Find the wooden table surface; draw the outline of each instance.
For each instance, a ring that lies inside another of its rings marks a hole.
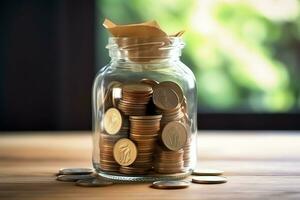
[[[300,199],[300,132],[199,132],[199,165],[204,168],[213,168],[225,170],[225,176],[229,179],[227,184],[206,185],[192,184],[188,189],[174,190],[159,190],[150,188],[148,184],[116,184],[112,186],[99,188],[88,188],[75,186],[74,183],[59,182],[55,180],[55,174],[59,168],[70,167],[91,167],[91,135],[86,132],[35,132],[31,133],[8,133],[0,134],[0,199],[6,200],[13,199],[31,200],[40,199],[88,200],[93,199],[97,200],[126,199],[152,200],[161,199],[285,199]]]

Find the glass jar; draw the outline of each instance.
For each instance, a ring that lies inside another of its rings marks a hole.
[[[93,117],[93,166],[99,175],[117,182],[144,182],[162,180],[172,180],[183,179],[190,175],[196,164],[197,106],[197,95],[194,75],[190,69],[180,61],[181,50],[184,46],[181,38],[177,37],[153,38],[140,38],[110,37],[107,47],[111,58],[110,63],[101,69],[94,80],[92,101]]]

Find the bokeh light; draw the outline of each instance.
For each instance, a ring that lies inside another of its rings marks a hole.
[[[97,0],[97,13],[100,13],[99,20],[102,20],[106,17],[118,23],[135,23],[153,19],[158,21],[163,29],[171,34],[181,30],[186,30],[184,37],[186,44],[182,59],[193,71],[196,77],[198,86],[199,112],[217,112],[221,113],[228,112],[232,113],[255,112],[298,112],[300,107],[300,56],[300,0],[267,0],[263,1],[255,0],[175,0],[157,1],[145,0],[141,1],[137,0],[122,1],[118,0]],[[98,45],[99,65],[103,65],[106,60],[102,58],[108,54],[103,51],[106,43],[107,34],[101,26],[102,21],[98,22]]]

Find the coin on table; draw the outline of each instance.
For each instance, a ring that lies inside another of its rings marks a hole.
[[[80,175],[89,174],[93,173],[93,169],[87,168],[62,168],[64,169],[60,169],[58,173],[60,175]]]
[[[122,166],[128,166],[132,164],[135,160],[137,156],[137,147],[130,139],[124,138],[117,141],[113,148],[113,155],[116,162]]]
[[[204,184],[215,184],[226,183],[227,181],[228,180],[224,177],[220,176],[199,176],[197,177],[193,177],[192,180],[193,183]]]
[[[192,175],[201,176],[216,176],[221,175],[225,172],[224,171],[215,169],[195,169],[194,171],[193,169]]]
[[[178,97],[180,103],[182,103],[184,98],[183,92],[181,88],[177,83],[170,81],[165,81],[158,83],[161,85],[159,86],[164,86],[170,88],[174,91],[175,91]]]
[[[93,176],[89,174],[90,175],[61,175],[57,176],[56,180],[66,182],[75,182],[79,180],[93,179],[95,177]]]
[[[174,122],[170,122],[163,128],[162,135],[162,140],[164,144],[169,150],[176,151],[182,148],[183,148],[187,141],[188,135],[186,128],[183,123],[176,121],[172,121]]]
[[[118,133],[122,126],[122,117],[120,112],[115,108],[111,108],[107,110],[104,116],[104,128],[107,133],[113,135],[117,133]]]
[[[187,188],[190,184],[189,182],[185,181],[157,181],[152,183],[151,187],[158,189],[178,189]]]
[[[172,110],[180,106],[179,99],[175,91],[174,91],[170,88],[158,85],[159,86],[154,87],[153,96],[153,103],[159,108],[163,110]]]
[[[76,181],[76,185],[78,186],[91,187],[101,187],[108,186],[113,184],[114,183],[107,180],[103,180],[98,178],[95,178],[93,179],[80,180]]]

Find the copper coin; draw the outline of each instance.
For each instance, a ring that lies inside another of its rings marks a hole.
[[[164,127],[164,128],[162,132],[162,140],[165,146],[169,149],[173,151],[176,151],[182,148],[183,148],[187,141],[188,136],[186,128],[181,122],[174,121],[169,123]]]
[[[179,99],[179,102],[182,103],[184,98],[183,92],[181,87],[176,83],[171,81],[163,81],[165,82],[160,82],[160,84],[158,85],[163,86],[170,88],[174,91],[175,91]]]
[[[143,80],[142,78],[140,82],[146,84],[147,84],[153,87],[159,84],[159,82],[155,80],[151,79],[143,78]]]
[[[123,85],[122,89],[126,92],[141,93],[151,93],[152,91],[152,87],[148,86],[150,85],[142,84],[126,84],[124,85]]]
[[[153,103],[159,108],[163,110],[172,110],[176,108],[180,105],[179,102],[179,100],[177,94],[171,88],[165,87],[158,85],[158,86],[154,88],[153,95]]]
[[[146,116],[131,116],[128,118],[135,120],[152,120],[161,119],[162,115],[148,115]]]

